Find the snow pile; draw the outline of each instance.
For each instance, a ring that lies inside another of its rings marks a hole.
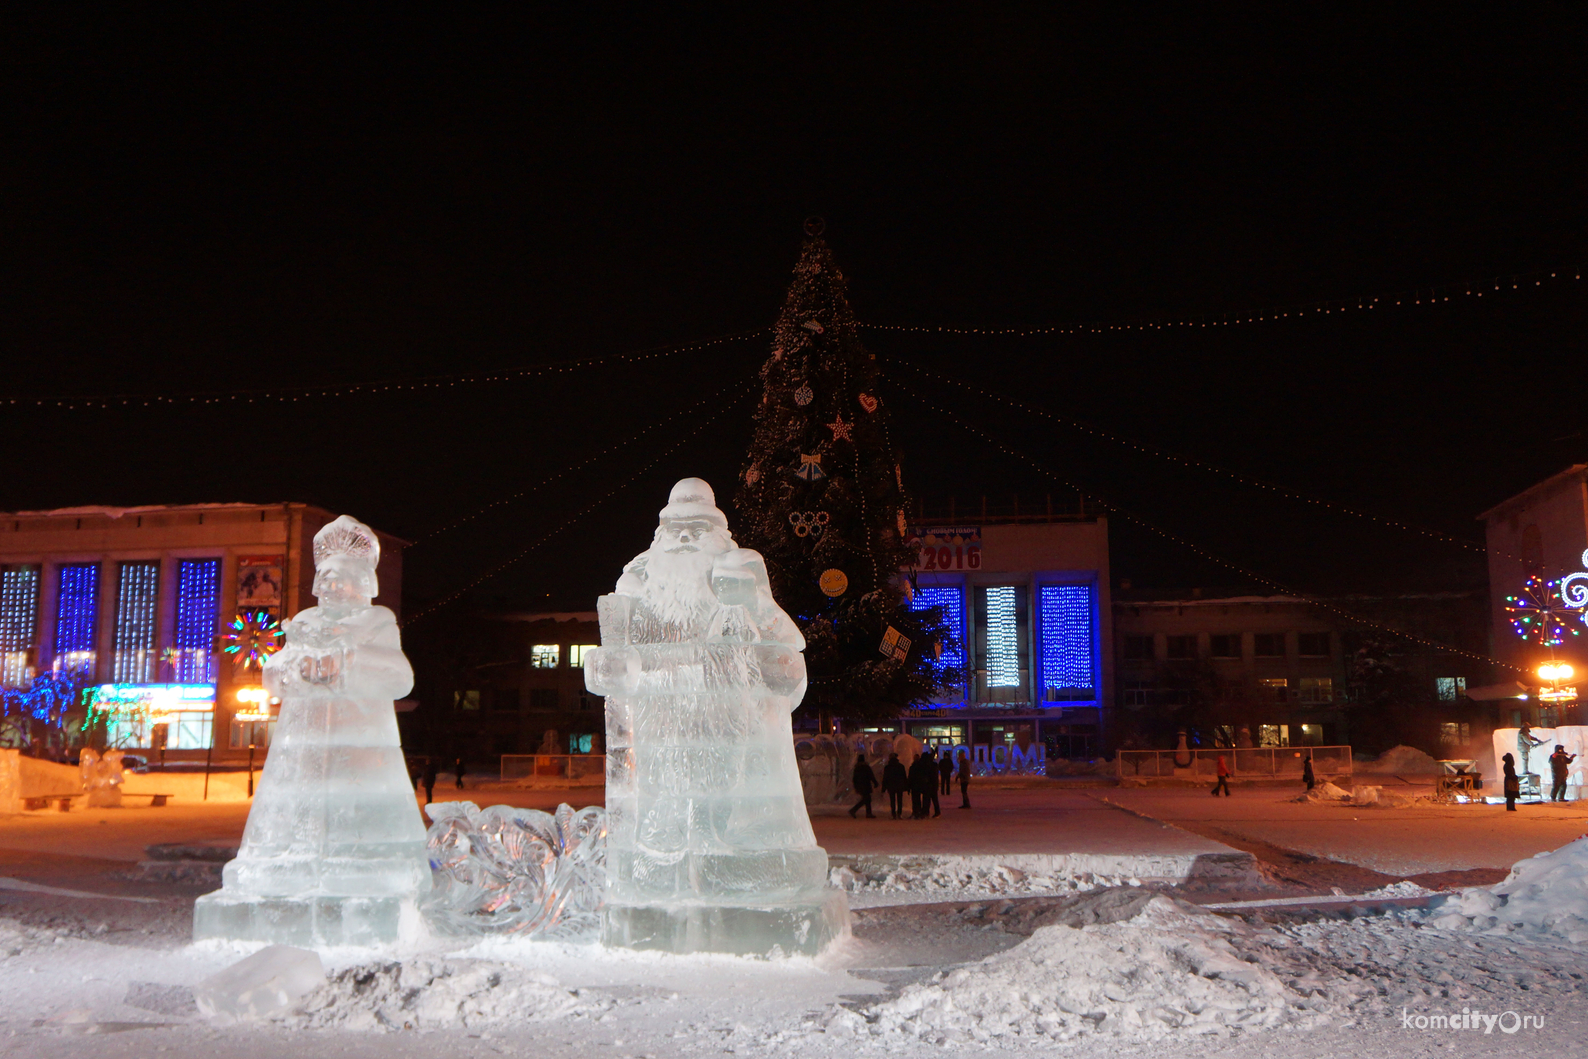
[[[1423,751],[1404,745],[1398,745],[1380,755],[1372,762],[1373,766],[1369,771],[1382,773],[1401,774],[1438,774],[1442,770],[1438,761]]]
[[[277,1021],[298,1029],[402,1030],[484,1026],[500,1023],[526,1023],[599,1014],[614,1006],[611,1000],[583,990],[566,990],[550,975],[510,965],[482,961],[422,959],[352,967],[328,976],[325,984],[306,997],[293,1014]]]
[[[1439,909],[1432,923],[1440,928],[1511,931],[1563,938],[1574,945],[1588,942],[1588,835],[1552,852],[1545,852],[1515,864],[1505,880],[1491,888],[1467,888]]]
[[[1299,802],[1310,802],[1345,801],[1351,799],[1353,793],[1327,781],[1307,791],[1292,800]]]
[[[935,1041],[986,1041],[1011,1038],[1063,1040],[1096,1033],[1155,1039],[1175,1034],[1224,1034],[1235,1030],[1318,1023],[1333,1008],[1308,997],[1315,989],[1288,984],[1255,949],[1252,930],[1237,921],[1220,918],[1156,895],[1131,920],[1076,928],[1062,925],[1043,926],[1017,947],[923,984],[908,986],[898,998],[868,1011],[873,1034],[900,1033]]]
[[[1365,893],[1359,896],[1366,898],[1411,898],[1431,896],[1436,892],[1409,880],[1402,880]]]
[[[1090,872],[1065,873],[1030,870],[977,858],[945,857],[911,857],[900,862],[868,864],[856,861],[833,867],[829,873],[829,884],[848,893],[914,893],[943,895],[966,894],[989,895],[1042,895],[1093,890],[1093,888],[1140,884],[1139,880],[1122,875]]]

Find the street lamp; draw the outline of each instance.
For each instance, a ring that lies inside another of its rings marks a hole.
[[[1565,702],[1577,699],[1577,689],[1573,686],[1561,686],[1562,681],[1571,679],[1574,674],[1574,667],[1565,662],[1552,661],[1541,664],[1535,672],[1541,680],[1549,682],[1550,687],[1541,687],[1538,694],[1539,700],[1545,702]]]

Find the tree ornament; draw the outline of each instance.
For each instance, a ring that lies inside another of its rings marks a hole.
[[[807,455],[802,453],[800,457],[800,464],[794,471],[795,476],[809,482],[819,481],[827,476],[821,465],[822,457],[820,453]]]
[[[834,423],[826,424],[833,432],[833,441],[841,440],[852,441],[851,428],[855,424],[843,422],[841,411]]]
[[[821,323],[814,319],[807,319],[799,326],[816,334],[823,334],[825,329]]]
[[[828,511],[802,512],[790,512],[789,520],[797,537],[804,537],[809,536],[820,537],[830,521],[830,515]]]
[[[804,225],[804,230],[807,236],[813,239],[818,238],[822,235],[825,229],[825,222],[823,218],[813,215],[805,220]]]
[[[772,359],[775,361],[781,360],[784,354],[784,350],[781,348],[775,348],[772,352]]]
[[[861,393],[858,397],[858,401],[862,408],[868,413],[874,413],[879,405],[878,399],[866,393]]]
[[[908,528],[906,518],[902,508],[897,513],[897,525],[899,534],[901,539],[908,536]]]
[[[912,642],[910,638],[902,634],[895,628],[889,624],[878,650],[884,657],[902,661],[906,660]]]
[[[744,479],[747,485],[753,486],[760,478],[759,464],[752,464],[744,473]]]
[[[802,384],[799,388],[795,390],[793,397],[796,404],[803,407],[809,404],[813,399],[814,393],[811,387],[807,384]]]
[[[846,574],[841,570],[834,568],[829,568],[820,575],[818,586],[825,595],[835,598],[844,594],[847,590],[849,582]]]
[[[903,489],[902,484],[902,466],[896,463],[895,472],[896,483],[901,493]],[[901,520],[902,518],[902,511],[901,513]]]
[[[232,660],[244,669],[261,668],[265,659],[280,650],[283,633],[278,620],[267,610],[246,610],[238,613],[228,625],[222,636],[222,653],[234,656]]]

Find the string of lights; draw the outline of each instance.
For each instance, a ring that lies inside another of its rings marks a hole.
[[[1120,322],[1086,322],[1030,328],[961,328],[937,326],[892,325],[857,322],[857,326],[879,331],[1025,337],[1048,335],[1100,334],[1123,331],[1147,331],[1189,328],[1222,327],[1408,306],[1433,306],[1464,299],[1541,286],[1546,282],[1581,279],[1581,268],[1531,272],[1466,282],[1439,284],[1372,297],[1322,299],[1253,310],[1191,316],[1177,319],[1144,319]]]
[[[698,409],[721,398],[726,393],[744,384],[742,380],[735,380],[684,409],[647,425],[636,433],[582,460],[568,466],[524,489],[487,504],[463,517],[429,532],[418,538],[414,545],[424,542],[469,523],[496,509],[521,499],[599,460],[632,444],[651,432],[677,419],[691,415]]]
[[[455,602],[475,588],[517,564],[562,532],[637,481],[656,465],[703,431],[710,424],[757,392],[754,386],[734,400],[729,401],[697,423],[694,429],[682,436],[672,445],[660,452],[617,485],[548,531],[512,557],[479,576],[456,591],[409,616],[402,624],[407,628],[424,617]]]
[[[1355,624],[1374,629],[1420,645],[1520,672],[1527,671],[1512,664],[1431,640],[1363,618],[1329,602],[1292,589],[1278,582],[1233,563],[1102,498],[1088,488],[1086,495],[1111,512],[1170,542],[1177,544],[1204,559],[1284,594],[1333,613]],[[963,429],[1008,455],[1029,465],[1043,475],[1071,489],[1081,491],[1080,487],[1030,456],[1005,444],[946,409],[939,407],[910,387],[894,379],[894,384],[930,410],[953,421]]]
[[[1289,499],[1428,538],[1440,540],[1483,554],[1484,546],[1457,536],[1416,526],[1365,512],[1340,504],[1305,495],[1272,483],[1220,467],[1192,457],[1166,452],[1147,443],[1123,437],[983,388],[963,382],[940,372],[933,372],[930,377],[949,383],[963,390],[1049,420],[1053,422],[1163,460],[1193,468]],[[928,373],[908,361],[895,358],[891,363],[903,366],[923,376]]]
[[[653,347],[649,349],[573,360],[552,362],[492,373],[429,376],[376,382],[256,390],[165,394],[122,394],[0,398],[0,405],[70,410],[134,407],[178,407],[295,402],[327,398],[407,392],[418,392],[520,381],[535,377],[575,372],[597,367],[639,363],[772,334],[770,327],[684,344]]]

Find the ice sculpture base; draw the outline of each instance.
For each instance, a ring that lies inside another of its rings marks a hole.
[[[849,914],[844,893],[825,889],[807,899],[762,906],[753,905],[704,904],[606,905],[602,911],[602,943],[607,946],[676,953],[716,953],[757,956],[769,955],[776,947],[785,955],[817,955],[832,942],[849,935]]]
[[[424,930],[416,901],[408,896],[347,896],[320,894],[297,897],[272,897],[229,894],[218,890],[195,900],[193,937],[197,940],[259,941],[305,948],[340,946],[382,946],[417,940]]]

